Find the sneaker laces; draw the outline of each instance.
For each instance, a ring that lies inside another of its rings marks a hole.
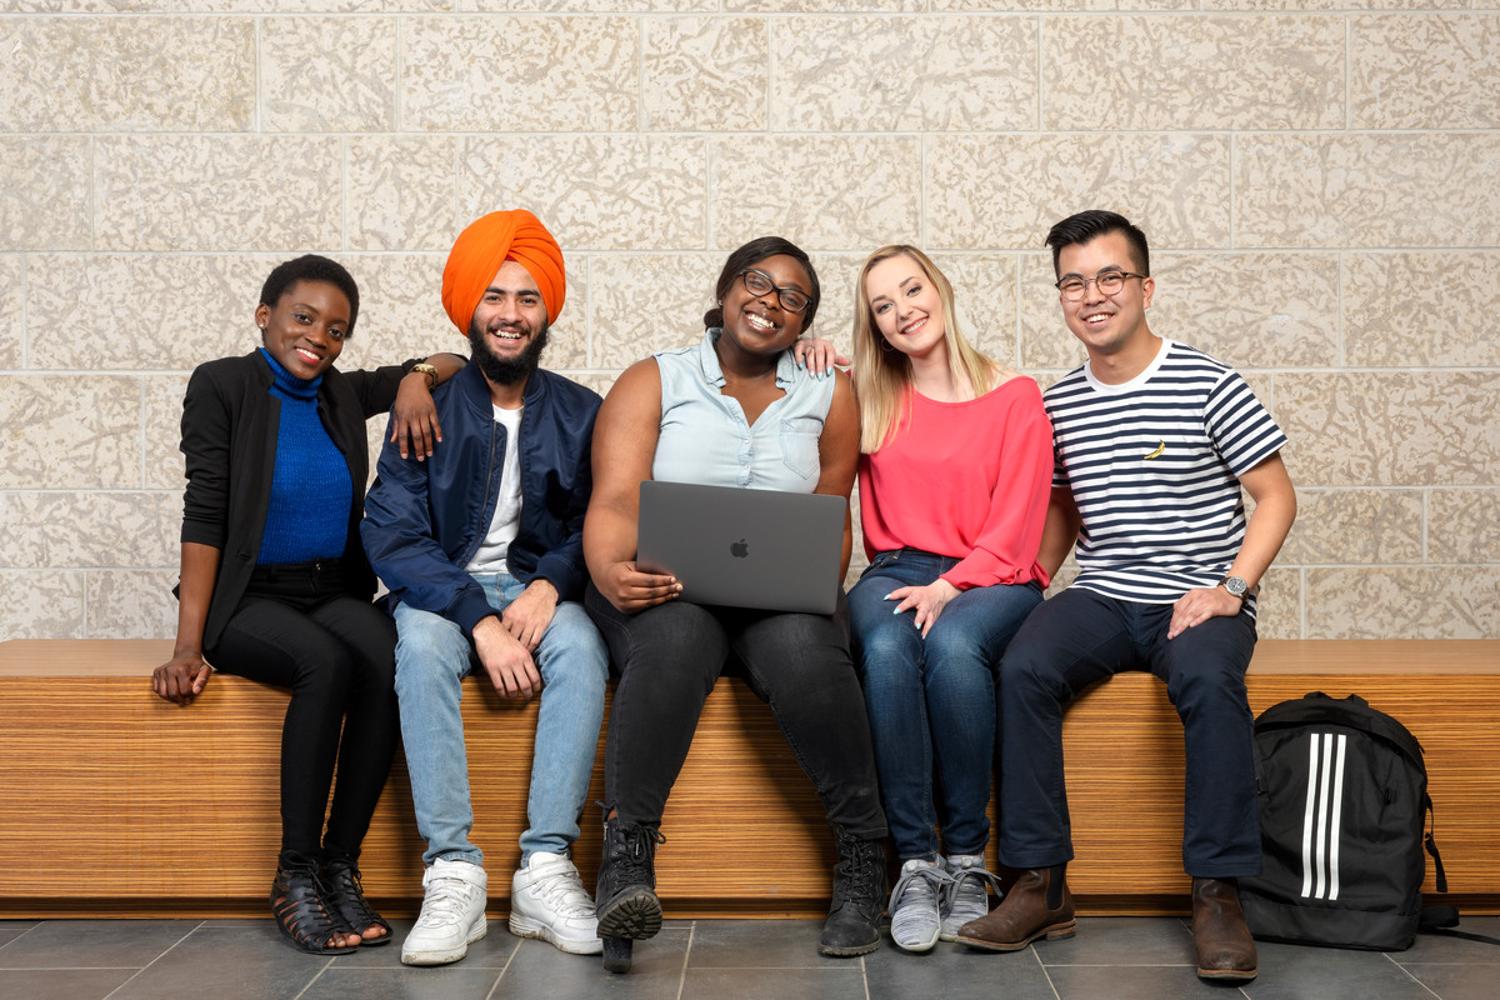
[[[595,912],[595,905],[582,885],[580,877],[575,869],[563,870],[543,877],[531,883],[531,888],[546,901],[548,909],[564,917],[592,918]]]
[[[427,927],[460,923],[470,897],[477,887],[457,876],[436,876],[429,880],[417,925]]]
[[[937,864],[926,866],[903,867],[903,871],[892,890],[887,906],[893,916],[909,894],[912,903],[927,903],[937,908],[939,899],[946,899],[955,878]]]
[[[980,865],[958,865],[948,871],[948,880],[943,889],[941,911],[944,915],[951,914],[961,898],[967,902],[971,902],[988,912],[986,885],[992,886],[998,899],[1003,896],[1003,884],[1001,878]]]

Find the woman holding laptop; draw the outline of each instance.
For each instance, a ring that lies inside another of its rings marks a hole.
[[[995,671],[1009,640],[1041,598],[1049,576],[1036,561],[1048,505],[1053,460],[1051,432],[1038,385],[973,349],[959,330],[951,284],[933,262],[914,246],[884,246],[863,265],[856,297],[855,382],[861,416],[860,488],[862,529],[871,564],[848,596],[854,649],[865,693],[886,812],[902,871],[891,896],[892,938],[904,950],[922,953],[988,911],[988,884],[999,882],[984,867],[995,731]]]
[[[839,845],[833,901],[818,947],[824,955],[854,956],[876,949],[883,897],[885,819],[879,803],[870,736],[840,613],[833,616],[698,605],[682,598],[679,581],[637,567],[638,495],[643,480],[850,496],[859,455],[859,416],[847,375],[819,379],[797,364],[790,349],[816,316],[821,292],[807,253],[781,238],[764,237],[731,253],[718,279],[703,339],[693,347],[660,353],[633,365],[616,381],[598,416],[593,447],[594,486],[583,535],[591,582],[584,604],[606,640],[618,678],[607,738],[605,844],[596,897],[606,968],[622,972],[630,967],[630,941],[655,935],[662,922],[652,863],[664,806],[689,749],[704,701],[732,653],[744,666],[750,686],[766,701],[824,802]],[[847,566],[852,536],[846,511],[840,575]]]

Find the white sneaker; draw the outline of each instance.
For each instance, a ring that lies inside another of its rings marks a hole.
[[[483,867],[466,861],[439,858],[428,867],[423,877],[424,899],[419,918],[403,942],[401,962],[408,965],[433,966],[456,962],[466,955],[468,945],[484,937],[486,933],[487,874]]]
[[[967,922],[985,917],[989,911],[989,886],[994,885],[997,897],[1001,891],[999,878],[985,868],[983,855],[952,855],[945,860],[945,867],[952,879],[946,887],[941,904],[942,923],[941,939],[945,941],[957,941],[959,929]]]
[[[904,951],[919,953],[930,951],[938,942],[941,928],[940,900],[950,876],[940,863],[923,859],[911,859],[904,863],[888,904],[891,920],[890,930],[894,943]]]
[[[545,940],[563,952],[573,954],[599,954],[604,948],[599,936],[594,901],[584,889],[577,869],[567,856],[536,851],[530,857],[527,867],[517,870],[512,877],[511,915],[508,922],[511,933],[519,937]]]

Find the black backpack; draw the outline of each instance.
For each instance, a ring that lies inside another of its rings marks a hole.
[[[1425,873],[1424,846],[1435,862],[1437,891],[1447,893],[1446,876],[1427,819],[1433,815],[1421,745],[1406,728],[1353,694],[1339,701],[1317,692],[1276,705],[1261,714],[1253,727],[1261,780],[1260,809],[1263,849],[1263,875],[1239,880],[1241,902],[1251,931],[1257,938],[1372,950],[1408,949],[1420,928],[1454,926],[1458,913],[1447,906],[1423,911],[1421,889]]]

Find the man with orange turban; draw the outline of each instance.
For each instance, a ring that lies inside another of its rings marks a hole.
[[[566,281],[562,252],[551,234],[529,211],[495,211],[468,225],[455,242],[444,270],[441,303],[472,345],[471,363],[433,394],[444,436],[440,447],[426,461],[405,462],[391,446],[383,450],[361,533],[371,563],[389,589],[399,636],[395,679],[418,829],[426,839],[423,911],[403,944],[402,961],[417,966],[456,962],[486,931],[487,878],[481,850],[468,838],[473,823],[460,704],[461,679],[479,668],[503,698],[523,701],[540,694],[526,829],[520,839],[521,863],[512,880],[511,933],[546,940],[567,953],[594,954],[601,950],[593,904],[568,853],[577,837],[601,722],[607,669],[606,648],[579,602],[586,580],[581,533],[590,490],[590,441],[600,399],[596,393],[538,366],[549,332],[565,305]]]

